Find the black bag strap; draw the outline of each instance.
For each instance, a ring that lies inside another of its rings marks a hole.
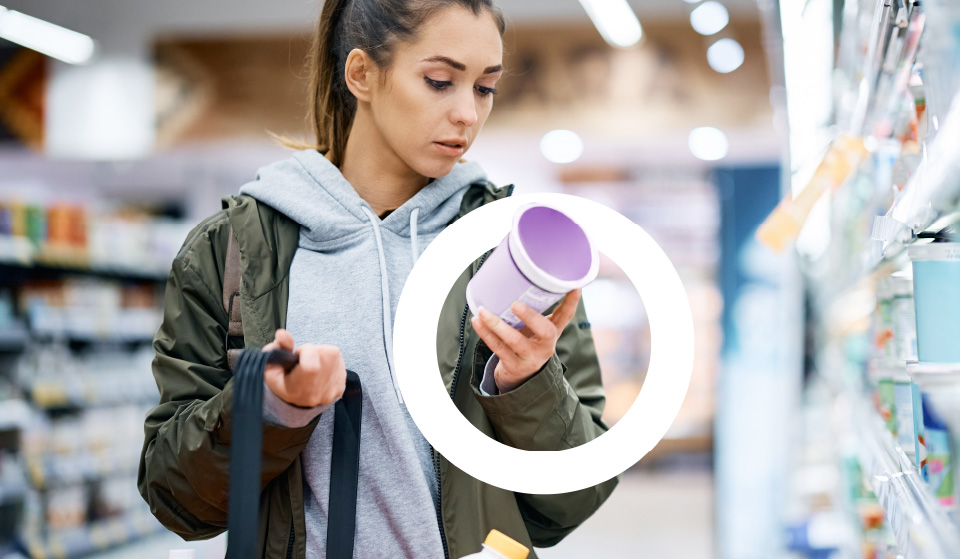
[[[234,390],[230,450],[228,518],[228,542],[227,559],[247,559],[256,557],[258,548],[258,509],[261,489],[263,373],[267,364],[282,364],[287,372],[296,365],[298,358],[296,354],[283,350],[265,352],[254,349],[246,349],[237,358],[234,373]],[[331,465],[329,519],[327,534],[327,559],[352,559],[356,527],[356,507],[359,460],[360,427],[362,415],[362,391],[358,374],[348,370],[344,395],[335,405],[332,464]]]
[[[356,374],[348,370],[346,387],[342,399],[336,402],[335,407],[329,497],[326,554],[327,559],[352,559],[356,529],[356,517],[359,463],[359,447],[361,430],[362,394],[359,378]]]

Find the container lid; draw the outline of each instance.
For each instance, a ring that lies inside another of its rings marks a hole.
[[[915,262],[920,261],[960,261],[960,243],[952,242],[933,242],[929,243],[912,245],[908,247],[908,254],[911,260]]]
[[[496,552],[501,555],[506,559],[526,559],[529,553],[527,548],[499,531],[494,529],[490,531],[484,542],[484,546]]]
[[[948,384],[960,384],[960,363],[911,362],[907,364],[907,371],[912,379],[918,384],[926,386]]]
[[[576,289],[581,288],[593,281],[597,276],[599,269],[599,256],[595,246],[578,223],[563,212],[544,204],[532,203],[521,207],[515,212],[512,228],[508,236],[508,246],[514,262],[520,271],[533,283],[542,289],[557,294],[563,294]],[[575,278],[563,278],[549,272],[538,265],[532,257],[522,241],[521,221],[527,211],[538,208],[545,208],[560,215],[569,224],[575,225],[586,239],[589,250],[590,263],[584,269],[584,274]]]
[[[905,362],[888,359],[878,359],[872,361],[868,364],[869,376],[873,381],[887,380],[905,382],[911,379],[905,367]]]
[[[891,295],[895,297],[906,296],[912,296],[913,292],[913,282],[912,277],[902,274],[898,272],[890,276],[889,283]]]

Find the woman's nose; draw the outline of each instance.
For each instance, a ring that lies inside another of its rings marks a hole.
[[[468,127],[473,126],[478,120],[477,110],[472,88],[467,95],[458,95],[453,110],[452,119],[455,124],[461,124]]]

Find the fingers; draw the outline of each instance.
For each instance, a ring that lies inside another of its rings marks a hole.
[[[490,350],[494,352],[501,360],[512,360],[517,358],[517,354],[510,345],[503,340],[481,317],[473,317],[472,324],[474,329]],[[521,335],[508,325],[502,323],[498,317],[494,317],[502,324],[511,330],[516,334]],[[480,311],[482,315],[493,315],[484,309]]]
[[[276,331],[275,336],[275,341],[279,342],[280,347],[289,351],[293,351],[294,347],[294,340],[291,334],[286,330],[281,328]]]
[[[524,335],[485,308],[481,306],[479,310],[480,315],[479,320],[486,328],[511,347],[515,349],[520,347],[528,339]]]
[[[551,340],[555,338],[557,333],[557,327],[552,321],[537,311],[519,301],[515,301],[511,307],[515,315],[522,320],[532,333],[534,338],[544,340]]]
[[[346,371],[342,354],[336,346],[305,344],[296,350],[300,362],[289,374],[285,374],[280,366],[268,366],[264,373],[266,382],[273,392],[289,403],[304,407],[314,407],[321,404],[333,403],[342,396],[346,385]]]
[[[305,344],[295,351],[299,358],[299,362],[297,367],[306,372],[312,373],[321,371],[321,352],[319,347],[311,344]]]
[[[293,351],[294,345],[294,341],[292,335],[284,329],[277,329],[274,340],[263,347],[263,351],[270,351],[278,349],[285,349],[289,351]]]
[[[571,291],[567,294],[559,307],[547,317],[550,321],[554,323],[558,331],[562,331],[572,319],[575,315],[582,292],[581,288]]]

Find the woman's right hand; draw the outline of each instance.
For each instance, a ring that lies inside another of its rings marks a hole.
[[[264,372],[264,380],[272,392],[289,404],[304,408],[308,408],[335,403],[344,393],[346,382],[346,371],[344,361],[339,349],[331,345],[304,344],[294,351],[294,341],[292,335],[284,329],[277,329],[274,341],[264,346],[263,351],[282,349],[295,352],[299,357],[299,363],[287,374],[281,365],[268,365]]]

